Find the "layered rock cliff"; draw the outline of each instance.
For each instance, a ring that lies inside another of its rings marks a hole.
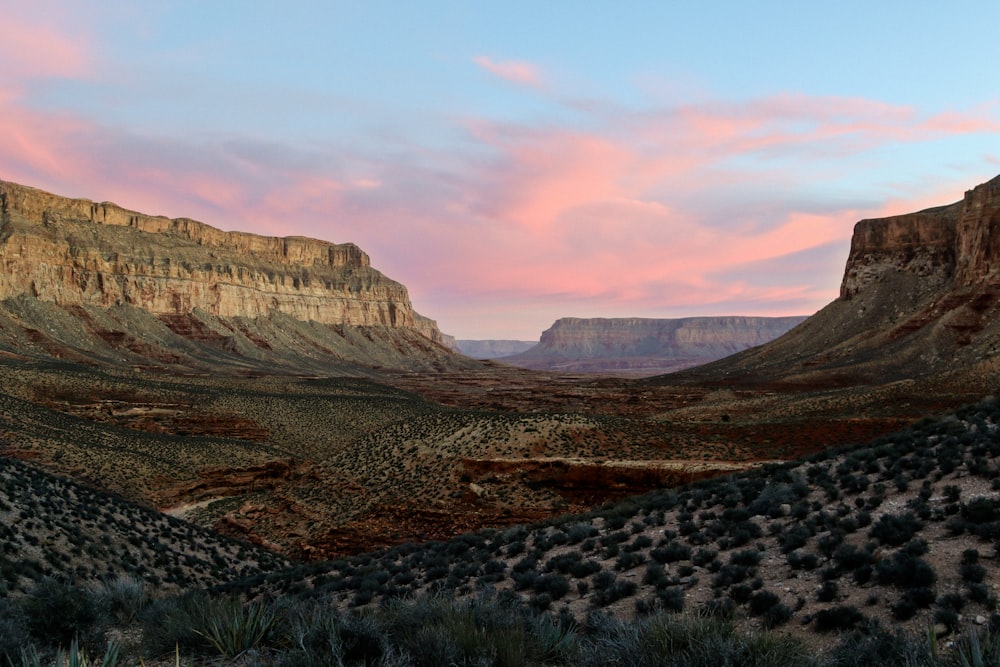
[[[146,215],[108,203],[62,197],[17,184],[0,182],[0,301],[31,299],[65,309],[108,311],[132,308],[157,318],[175,332],[190,339],[192,330],[219,328],[208,321],[255,320],[284,316],[298,322],[338,327],[378,327],[419,336],[441,345],[454,344],[438,330],[435,322],[414,312],[405,287],[371,267],[369,257],[353,243],[337,244],[301,237],[276,238],[238,232],[225,232],[194,220]]]
[[[1000,176],[967,191],[960,202],[908,214],[860,221],[856,224],[839,297],[788,335],[772,343],[691,372],[688,376],[716,377],[727,381],[780,381],[821,386],[876,382],[941,374],[975,373],[977,377],[997,377],[995,365],[1000,346]]]
[[[476,359],[493,359],[506,357],[523,352],[537,345],[537,341],[503,340],[457,340],[457,350],[463,354]]]
[[[697,317],[673,319],[638,318],[562,318],[542,334],[538,345],[522,353],[504,358],[505,363],[533,369],[590,372],[613,372],[631,375],[653,374],[703,364],[774,339],[804,320],[801,316],[776,318],[731,316],[727,317]]]

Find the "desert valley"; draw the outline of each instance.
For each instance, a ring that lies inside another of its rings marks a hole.
[[[374,268],[364,250],[352,244],[224,231],[191,219],[170,219],[0,181],[0,586],[0,653],[13,662],[69,646],[122,660],[236,660],[242,664],[579,665],[626,664],[974,664],[972,657],[1000,660],[1000,484],[1000,176],[937,208],[856,223],[838,298],[809,318],[559,319],[532,348],[501,340],[475,348],[494,359],[479,360],[412,306],[406,287]]]

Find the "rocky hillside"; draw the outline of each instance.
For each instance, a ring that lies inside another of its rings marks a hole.
[[[538,345],[520,354],[504,358],[504,362],[525,368],[579,372],[620,373],[628,375],[651,375],[678,370],[706,363],[773,340],[804,320],[804,317],[694,317],[675,319],[623,318],[562,318],[542,334]]]
[[[964,199],[953,204],[904,215],[861,221],[856,225],[839,298],[784,337],[772,343],[687,373],[685,377],[730,382],[781,382],[805,387],[844,386],[960,373],[962,383],[996,376],[996,358],[1000,343],[1000,176],[965,193]]]
[[[451,356],[444,349],[450,342],[431,320],[414,312],[406,288],[371,267],[369,257],[354,244],[336,244],[300,237],[275,238],[236,232],[224,232],[194,220],[145,215],[110,204],[62,197],[12,183],[0,182],[0,346],[13,352],[118,362],[195,365],[199,363],[309,365],[336,360],[372,365],[406,366],[447,363]]]

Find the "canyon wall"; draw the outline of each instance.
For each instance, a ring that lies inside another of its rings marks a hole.
[[[457,350],[463,354],[476,359],[489,359],[502,358],[523,352],[537,345],[537,341],[503,340],[457,340]]]
[[[1000,176],[967,191],[959,202],[908,214],[859,221],[855,226],[839,297],[787,336],[769,344],[686,374],[716,381],[789,382],[804,386],[847,386],[948,374],[960,386],[970,383],[986,390],[997,378],[995,362],[1000,352]]]
[[[856,224],[841,289],[841,298],[848,299],[882,278],[888,272],[902,272],[920,277],[923,289],[945,286],[965,287],[986,281],[995,281],[1000,267],[1000,176],[966,192],[962,200],[952,204],[903,215],[863,220]]]
[[[614,372],[629,375],[653,374],[702,364],[773,340],[804,320],[803,316],[785,317],[756,317],[726,316],[670,319],[642,318],[561,318],[542,334],[538,345],[525,352],[504,358],[504,363],[535,369],[589,372]]]
[[[280,312],[302,321],[359,326],[378,326],[415,329],[438,343],[446,341],[433,322],[414,313],[406,288],[372,268],[368,256],[353,243],[337,244],[300,237],[276,238],[237,232],[225,232],[196,221],[144,215],[112,204],[65,198],[20,185],[0,181],[0,300],[25,295],[63,306],[135,306],[155,315],[181,315],[199,310],[217,317],[257,317]]]

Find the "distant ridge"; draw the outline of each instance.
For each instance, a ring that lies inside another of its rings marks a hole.
[[[804,316],[782,317],[755,317],[728,316],[724,317],[697,317],[672,319],[638,318],[561,318],[542,334],[540,343],[525,352],[503,358],[504,363],[531,369],[572,372],[608,373],[638,376],[669,372],[709,362],[769,341],[783,334],[804,320]]]
[[[457,340],[457,350],[467,356],[477,359],[493,359],[506,357],[523,352],[537,345],[538,341],[504,340]]]

